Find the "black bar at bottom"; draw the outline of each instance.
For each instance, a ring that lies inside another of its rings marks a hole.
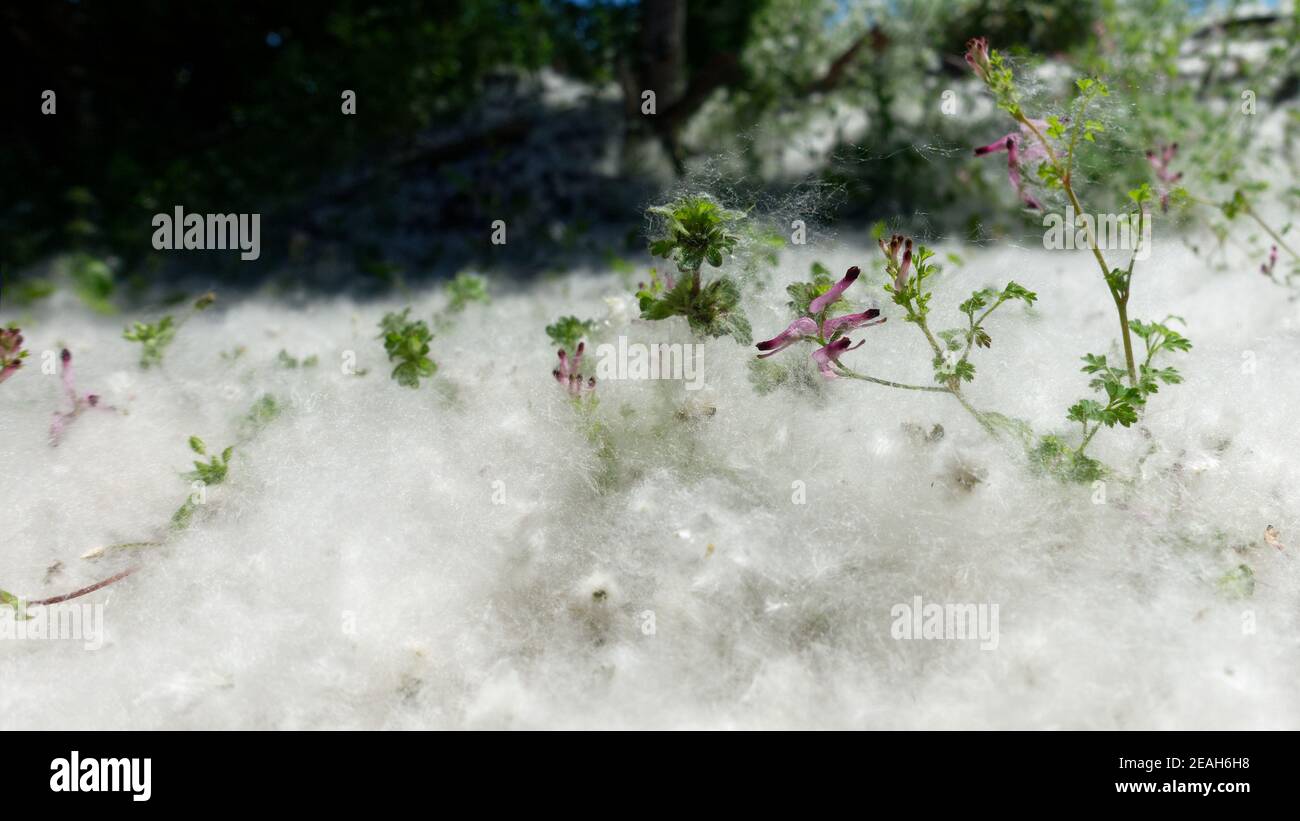
[[[131,812],[157,809],[245,810],[269,800],[329,811],[348,803],[407,801],[470,801],[483,810],[511,801],[572,802],[575,813],[596,810],[589,802],[606,797],[612,813],[631,796],[639,809],[647,798],[667,805],[764,802],[776,798],[816,803],[851,799],[864,809],[881,797],[917,802],[918,810],[996,804],[1034,806],[1184,807],[1190,801],[1221,810],[1258,798],[1276,803],[1292,791],[1284,773],[1297,739],[1292,734],[1229,732],[1036,733],[1032,732],[750,733],[719,734],[633,733],[133,732],[3,733],[8,760],[1,770],[0,813],[109,807]]]

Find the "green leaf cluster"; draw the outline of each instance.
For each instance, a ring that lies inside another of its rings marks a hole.
[[[1147,354],[1140,367],[1137,385],[1126,384],[1127,369],[1111,365],[1104,354],[1085,354],[1082,371],[1092,376],[1088,386],[1104,394],[1104,401],[1083,398],[1068,409],[1067,418],[1082,425],[1086,442],[1099,426],[1113,427],[1117,425],[1128,427],[1135,423],[1149,396],[1158,392],[1160,384],[1177,384],[1183,379],[1174,367],[1157,367],[1152,363],[1157,355],[1169,352],[1185,352],[1191,349],[1191,342],[1167,324],[1173,317],[1169,317],[1162,323],[1133,320],[1129,322],[1129,329],[1145,342]]]
[[[708,283],[697,289],[695,280],[689,277],[681,277],[670,291],[659,284],[657,291],[643,289],[638,295],[642,319],[660,320],[675,316],[684,316],[695,333],[713,337],[730,335],[743,345],[752,342],[752,329],[747,319],[739,309],[740,293],[738,285],[731,278],[723,277]]]
[[[1039,470],[1063,481],[1089,483],[1106,477],[1108,471],[1101,462],[1086,455],[1081,448],[1073,448],[1060,437],[1053,435],[1047,435],[1039,438],[1036,444],[1027,452],[1032,464]]]
[[[288,369],[309,368],[314,367],[319,364],[319,359],[317,355],[313,354],[306,357],[301,360],[289,354],[287,350],[281,349],[277,357],[277,363],[282,367]]]
[[[124,331],[124,339],[142,344],[140,366],[145,369],[161,364],[164,352],[174,340],[177,326],[172,316],[166,314],[156,323],[135,322]]]
[[[459,272],[446,286],[449,298],[447,310],[452,313],[459,313],[471,303],[487,304],[490,300],[487,289],[487,281],[484,277],[466,272]]]
[[[745,216],[742,212],[726,209],[706,194],[694,194],[683,197],[669,204],[648,209],[648,213],[660,220],[660,234],[650,242],[649,250],[652,255],[674,261],[682,273],[697,273],[705,262],[719,268],[741,238],[733,229],[736,223]]]
[[[218,455],[209,456],[208,462],[194,461],[195,470],[185,475],[188,479],[202,481],[209,486],[219,484],[224,481],[227,472],[229,461],[233,453],[233,446],[227,448]],[[189,446],[194,453],[200,456],[208,456],[205,443],[198,436],[191,436],[189,440]]]
[[[195,469],[183,475],[187,480],[200,482],[209,487],[221,484],[226,479],[230,460],[233,454],[233,446],[227,448],[218,455],[209,456],[208,461],[195,460],[193,464]],[[198,504],[192,494],[173,515],[171,525],[174,529],[181,530],[189,526]],[[199,456],[208,456],[205,443],[198,436],[191,436],[189,440],[190,449]]]
[[[547,326],[545,330],[552,343],[572,354],[581,340],[595,329],[595,322],[591,320],[581,320],[575,316],[570,315],[558,318],[555,323]]]
[[[726,276],[704,284],[699,269],[706,263],[719,268],[740,240],[736,225],[746,216],[742,212],[726,209],[706,194],[693,194],[678,199],[669,204],[650,208],[647,213],[659,221],[659,234],[650,242],[650,254],[675,262],[682,277],[669,287],[668,280],[653,272],[650,285],[639,290],[637,296],[642,318],[656,321],[677,315],[686,318],[694,333],[715,337],[730,335],[743,345],[752,342],[752,328],[739,307],[740,291],[735,281]]]
[[[155,323],[133,322],[131,326],[124,330],[124,339],[142,344],[140,364],[143,369],[161,365],[165,351],[172,343],[182,324],[169,315],[165,315]],[[216,294],[207,292],[196,299],[192,305],[190,313],[185,319],[210,307],[216,300]]]
[[[1015,84],[1013,72],[1000,51],[990,49],[989,56],[989,67],[985,77],[986,84],[995,97],[997,105],[1013,117],[1017,117],[1021,111],[1018,92]]]
[[[428,356],[432,334],[427,324],[421,320],[409,319],[410,307],[399,313],[387,313],[380,322],[381,336],[390,362],[398,362],[390,377],[403,387],[418,388],[421,378],[431,378],[436,372],[437,366]]]

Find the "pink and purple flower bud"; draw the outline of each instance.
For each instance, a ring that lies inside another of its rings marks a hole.
[[[594,392],[596,384],[594,377],[584,380],[580,372],[582,360],[585,350],[585,342],[579,342],[573,357],[569,358],[564,348],[558,350],[559,365],[552,372],[553,376],[558,383],[564,386],[569,395],[575,399]]]
[[[1272,277],[1278,258],[1278,246],[1271,246],[1267,262],[1261,264],[1260,270],[1265,276]]]
[[[802,340],[815,338],[821,346],[812,355],[823,375],[829,378],[836,377],[831,364],[838,355],[857,346],[850,347],[851,341],[843,335],[857,328],[883,323],[886,319],[881,317],[879,309],[871,308],[857,313],[822,319],[820,326],[816,317],[836,302],[860,275],[860,269],[855,266],[849,269],[843,278],[825,293],[810,302],[808,316],[798,318],[776,337],[756,343],[759,358],[767,358]],[[904,238],[896,234],[887,247],[882,239],[879,244],[887,257],[892,252],[896,260],[898,249],[904,246]],[[911,243],[908,239],[906,259],[910,262]]]
[[[895,288],[899,290],[905,287],[908,280],[912,261],[913,244],[910,238],[906,240],[904,254],[895,279]]]
[[[982,80],[987,82],[990,65],[990,58],[987,39],[983,37],[972,38],[967,43],[967,50],[965,54],[965,60],[975,74]]]
[[[15,327],[4,329],[0,328],[0,383],[4,382],[21,368],[23,358],[26,354],[22,347],[23,337],[19,329]]]
[[[860,274],[860,269],[856,266],[848,269],[843,278],[836,283],[825,293],[812,300],[809,306],[809,313],[814,315],[819,313],[839,299],[847,288],[853,284]]]
[[[883,254],[897,264],[898,251],[902,247],[904,240],[904,236],[897,234],[891,236],[889,244],[887,246],[882,238],[878,242]]]
[[[812,356],[822,376],[829,379],[838,377],[831,364],[838,364],[838,357],[844,353],[860,347],[865,341],[860,341],[854,346],[848,337],[842,337],[813,352]]]
[[[1157,190],[1160,196],[1162,212],[1168,212],[1171,192],[1183,176],[1182,172],[1174,173],[1169,169],[1178,149],[1177,142],[1161,147],[1159,151],[1151,150],[1146,151],[1145,155],[1153,169],[1157,182]]]
[[[769,357],[788,347],[796,342],[806,338],[816,337],[818,329],[814,319],[807,317],[801,317],[793,322],[782,332],[771,339],[757,343],[755,348],[766,353],[759,354],[759,358]]]
[[[1023,182],[1020,169],[1022,162],[1032,158],[1045,155],[1045,150],[1036,143],[1030,143],[1033,149],[1022,151],[1021,143],[1022,135],[1013,132],[987,145],[976,148],[974,152],[977,157],[1005,151],[1008,155],[1008,176],[1012,186],[1027,207],[1043,211],[1042,204],[1029,192]]]
[[[104,410],[115,410],[109,405],[100,406],[100,397],[95,394],[78,395],[76,388],[71,353],[66,348],[61,351],[60,359],[62,364],[61,375],[62,384],[71,406],[70,411],[54,412],[50,430],[50,446],[58,446],[65,428],[77,419],[87,408],[96,408]]]
[[[830,339],[837,333],[846,334],[858,328],[884,323],[887,318],[881,317],[878,309],[873,308],[856,314],[850,314],[826,320],[822,326],[822,338]]]
[[[883,240],[878,240],[881,249],[888,261],[887,271],[894,279],[894,287],[896,291],[901,291],[906,285],[909,279],[913,255],[913,241],[898,234],[891,236],[890,242],[887,246]],[[901,261],[899,257],[900,247],[903,251]]]

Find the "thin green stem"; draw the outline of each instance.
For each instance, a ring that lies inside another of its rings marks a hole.
[[[987,432],[996,437],[997,431],[983,414],[972,406],[962,393],[959,380],[954,377],[940,391],[953,395],[962,405],[981,425]],[[929,328],[923,314],[913,309],[910,298],[906,305],[909,317],[923,333],[937,358],[943,356],[943,350]],[[986,314],[992,311],[991,307]]]
[[[953,393],[948,387],[914,385],[886,380],[859,373],[836,361],[839,375],[894,388],[918,391],[944,393]]]
[[[1033,133],[1043,146],[1049,158],[1058,169],[1062,167],[1057,155],[1045,136],[1021,111],[1018,115],[1018,120]],[[1088,234],[1090,247],[1104,277],[1109,275],[1110,269],[1098,246],[1093,227],[1090,222],[1085,222],[1085,229]],[[1083,208],[1072,187],[1071,178],[1071,169],[1066,167],[1062,169],[1061,178],[1062,185],[1077,214],[1084,214]]]
[[[1086,435],[1077,451],[1078,456],[1082,456],[1086,448],[1101,426],[1098,422]]]
[[[988,419],[986,415],[974,408],[961,392],[959,388],[950,389],[950,392],[959,402],[991,436],[997,437],[998,433],[996,429]]]
[[[972,406],[959,389],[945,386],[924,386],[901,383],[881,379],[854,371],[841,363],[836,362],[838,373],[843,376],[894,388],[925,392],[950,394],[963,406],[990,435],[997,436],[997,431],[985,415]]]
[[[1132,276],[1134,265],[1140,251],[1146,220],[1146,213],[1140,201],[1139,204],[1139,219],[1137,231],[1137,236],[1134,242],[1134,249],[1130,261],[1126,270],[1124,286],[1125,288],[1125,299],[1127,299],[1127,293]]]
[[[1086,111],[1089,99],[1086,95],[1080,98],[1079,109],[1075,116],[1067,156],[1067,162],[1064,176],[1068,177],[1072,169],[1075,152],[1079,135],[1085,122],[1084,115]]]
[[[1121,298],[1116,295],[1115,302],[1122,331],[1122,338],[1127,368],[1131,386],[1136,388],[1137,382],[1137,374],[1127,312],[1127,293]]]
[[[1083,214],[1084,210],[1072,187],[1070,168],[1061,166],[1056,153],[1045,136],[1022,112],[1017,112],[1016,119],[1032,132],[1043,146],[1053,164],[1062,171],[1060,177],[1062,185],[1074,209],[1076,214]],[[1131,385],[1136,387],[1138,379],[1132,351],[1133,350],[1127,316],[1128,288],[1122,295],[1112,287],[1109,287],[1119,315],[1121,326],[1121,335],[1125,352],[1127,369]],[[1090,247],[1106,282],[1110,284],[1110,269],[1099,247],[1091,221],[1085,221],[1084,227],[1087,233]]]
[[[1261,219],[1248,203],[1244,206],[1246,212],[1276,243],[1295,259],[1300,260],[1300,256],[1291,248],[1286,243],[1277,232]]]
[[[975,336],[975,331],[981,327],[983,323],[993,311],[1005,301],[1005,297],[1000,296],[978,319],[974,319],[973,314],[969,316],[971,320],[969,328],[967,344],[960,361],[965,362],[968,358],[974,344]]]
[[[923,317],[916,315],[915,322],[924,334],[936,356],[941,356],[943,350],[936,339],[933,335]]]
[[[1279,246],[1295,259],[1300,260],[1300,255],[1285,242],[1278,233],[1261,218],[1253,209],[1243,195],[1241,199],[1244,205],[1245,213],[1253,219]],[[1220,210],[1224,209],[1223,205],[1207,199],[1189,194],[1188,199],[1193,202]]]

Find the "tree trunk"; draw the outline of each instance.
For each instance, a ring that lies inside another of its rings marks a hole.
[[[683,94],[685,87],[685,40],[686,0],[643,0],[638,41],[639,58],[637,62],[636,85],[628,99],[628,111],[634,117],[649,116],[649,130],[658,140],[678,176],[684,172],[682,152],[676,138],[677,127],[667,121],[666,116]],[[642,92],[654,91],[655,114],[642,114]]]
[[[643,86],[640,91],[651,90],[655,92],[658,111],[665,111],[679,99],[685,84],[685,42],[686,0],[644,0],[642,4],[642,16],[639,36],[640,66],[639,76]]]

